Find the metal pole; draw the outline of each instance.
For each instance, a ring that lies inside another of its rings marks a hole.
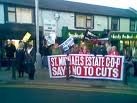
[[[71,79],[69,77],[69,67],[70,63],[69,58],[69,54],[67,54],[66,65],[66,80],[67,80]]]
[[[36,27],[36,49],[37,47],[36,52],[36,68],[41,68],[41,54],[39,52],[39,0],[35,0],[35,13]]]

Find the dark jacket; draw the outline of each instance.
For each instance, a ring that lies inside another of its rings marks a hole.
[[[51,54],[50,51],[50,47],[47,47],[43,46],[42,49],[42,56],[47,56]]]
[[[12,44],[8,44],[10,45],[6,45],[5,49],[6,53],[6,56],[9,58],[14,58],[14,54],[16,51],[16,47]]]
[[[97,55],[104,55],[102,56],[107,55],[107,52],[105,47],[99,47]]]
[[[95,47],[91,49],[90,53],[96,55],[99,53],[99,49],[101,49],[99,47]]]
[[[17,49],[16,52],[16,65],[18,70],[23,70],[24,68],[25,54],[25,53],[24,49]]]
[[[34,66],[36,59],[36,53],[34,48],[33,48],[30,53],[29,55],[26,50],[25,53],[25,64],[26,72],[29,73],[35,72],[35,66]]]
[[[24,63],[25,57],[25,53],[24,49],[17,49],[16,52],[16,62],[20,64],[20,63]]]

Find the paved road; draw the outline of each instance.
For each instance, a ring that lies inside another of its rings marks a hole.
[[[57,89],[39,88],[29,88],[21,86],[20,87],[12,86],[6,86],[8,87],[1,86],[0,89],[0,103],[137,103],[137,95],[135,94],[130,94],[118,93],[104,92],[100,91],[96,92],[95,90],[91,91],[82,91],[76,90],[78,91],[67,89],[69,90]],[[92,87],[91,89],[93,89]]]

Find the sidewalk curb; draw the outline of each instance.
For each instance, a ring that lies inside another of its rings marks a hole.
[[[50,81],[25,81],[21,80],[23,81],[11,80],[4,81],[0,80],[0,85],[31,85],[40,86],[40,85],[44,86],[48,85],[49,86],[59,86],[74,87],[89,88],[93,88],[104,89],[119,90],[132,91],[136,91],[137,93],[137,88],[132,88],[128,86],[123,85],[122,87],[107,86],[103,85],[99,85],[87,84],[73,83],[69,82],[63,83],[54,83]]]

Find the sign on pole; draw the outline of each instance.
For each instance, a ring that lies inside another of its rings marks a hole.
[[[23,42],[26,42],[30,39],[31,35],[28,31],[23,38]]]

